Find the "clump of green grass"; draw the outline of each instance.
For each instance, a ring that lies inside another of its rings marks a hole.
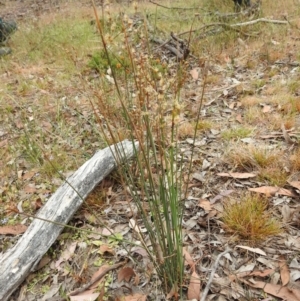
[[[43,163],[42,152],[39,146],[36,142],[32,137],[29,132],[25,131],[24,130],[24,135],[21,136],[18,141],[19,146],[21,150],[22,154],[30,163],[34,165],[41,166]]]
[[[252,83],[255,89],[259,89],[266,85],[266,80],[262,79],[258,79],[252,82]]]
[[[300,89],[300,87],[299,78],[294,80],[289,81],[288,86],[288,91],[294,95],[299,93]]]
[[[252,146],[251,149],[251,154],[256,164],[260,167],[266,167],[272,165],[277,164],[278,161],[280,161],[282,154],[281,152],[275,150],[271,150],[266,148],[260,147],[256,147]]]
[[[264,115],[261,109],[262,108],[260,108],[256,106],[251,106],[247,108],[244,113],[244,119],[248,124],[252,125],[265,124]]]
[[[32,166],[38,166],[40,172],[50,178],[58,172],[64,170],[65,167],[71,163],[67,163],[67,156],[66,152],[55,146],[47,154],[42,152],[41,147],[36,141],[32,139],[29,133],[27,133],[23,136],[21,136],[18,142],[19,143],[19,147],[22,152],[23,157],[29,162],[30,162]]]
[[[240,139],[248,137],[252,134],[252,130],[248,127],[238,127],[226,130],[225,130],[221,133],[221,137],[225,140]]]
[[[208,130],[212,128],[213,126],[211,122],[206,120],[199,120],[199,121],[196,126],[198,131],[200,131],[200,132]]]
[[[258,194],[246,194],[238,200],[230,200],[225,203],[224,207],[224,211],[222,219],[224,223],[224,227],[226,231],[234,234],[253,243],[266,239],[270,236],[279,234],[282,230],[278,221],[271,217],[271,213],[268,209],[268,200],[259,196]]]
[[[93,105],[104,137],[108,144],[114,144],[126,138],[132,141],[136,158],[134,162],[127,161],[121,166],[119,173],[123,187],[128,187],[129,198],[133,200],[138,210],[137,215],[140,221],[135,227],[144,228],[147,232],[139,231],[141,243],[147,252],[161,281],[163,288],[167,293],[173,290],[181,295],[181,288],[184,270],[182,248],[183,244],[182,227],[183,209],[182,198],[185,194],[183,180],[184,176],[177,142],[177,138],[191,137],[195,139],[197,119],[180,124],[180,117],[182,106],[180,102],[180,92],[186,76],[186,71],[183,65],[179,64],[173,77],[165,77],[166,67],[151,54],[133,48],[131,36],[132,32],[125,22],[122,34],[122,43],[125,54],[129,61],[130,76],[120,78],[112,64],[115,64],[106,45],[102,25],[96,16],[100,37],[103,42],[104,55],[112,72],[111,76],[114,80],[114,89],[103,89],[102,85],[96,94],[98,99]],[[139,150],[135,146],[134,141],[139,141]],[[122,148],[118,155],[122,156]],[[96,112],[101,112],[101,117]],[[140,28],[144,33],[144,28]]]

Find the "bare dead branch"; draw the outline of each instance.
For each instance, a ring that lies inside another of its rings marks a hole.
[[[77,289],[69,294],[69,296],[75,296],[80,293],[83,292],[93,285],[95,283],[105,276],[107,273],[115,269],[116,269],[121,266],[125,265],[127,262],[126,260],[120,263],[115,264],[107,268],[94,279],[93,280],[88,282],[87,284],[82,287],[78,289]]]
[[[246,22],[233,24],[223,23],[225,22],[220,22],[208,24],[205,25],[200,28],[187,31],[177,34],[177,36],[181,36],[192,32],[202,31],[207,29],[211,27],[221,27],[227,29],[233,30],[243,33],[241,34],[250,35],[240,31],[242,30],[237,27],[242,27],[251,25],[262,22],[268,23],[281,24],[279,25],[283,24],[285,25],[290,23],[288,21],[276,20],[272,20],[264,18],[259,18],[261,19],[258,19]],[[204,37],[208,35],[208,32],[205,32],[198,37],[199,38]],[[215,33],[219,33],[218,32],[217,28]],[[209,33],[211,32],[210,30]]]
[[[174,47],[169,45],[163,41],[159,39],[155,38],[150,39],[152,40],[156,43],[161,45],[163,47],[167,49],[173,53],[174,54],[175,54],[178,59],[178,60],[182,60],[183,59],[183,55],[179,50]]]
[[[290,137],[288,133],[285,128],[285,125],[283,124],[282,123],[281,128],[283,135],[284,138],[286,143],[289,145],[298,145],[298,143],[293,141]]]
[[[207,299],[207,295],[208,293],[215,274],[218,267],[219,262],[222,256],[223,256],[229,252],[230,252],[230,249],[226,249],[226,250],[218,255],[214,264],[212,268],[212,270],[209,279],[203,292],[201,295],[200,301],[205,301]]]
[[[171,7],[165,6],[156,2],[155,2],[151,0],[149,0],[149,2],[161,7],[168,9],[183,10],[196,10],[200,8],[198,7],[192,7],[188,8],[180,7]]]
[[[229,25],[231,27],[239,27],[251,25],[262,22],[266,23],[283,24],[289,24],[289,22],[287,21],[278,20],[274,20],[263,18],[259,18],[261,19],[258,19],[246,22],[233,24]]]

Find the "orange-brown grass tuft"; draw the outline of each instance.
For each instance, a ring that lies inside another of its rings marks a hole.
[[[300,99],[299,97],[295,98],[296,97],[290,97],[286,103],[282,105],[282,109],[285,114],[292,114],[299,113],[300,111]]]
[[[195,129],[195,127],[189,122],[184,122],[178,126],[178,137],[181,138],[193,137]]]
[[[248,108],[258,105],[262,102],[262,99],[256,96],[247,96],[243,98],[242,98],[240,102],[241,102],[242,106]]]
[[[284,125],[286,129],[289,129],[295,126],[295,116],[291,115],[284,115],[276,113],[274,113],[272,114],[266,115],[265,118],[268,122],[268,124],[267,126],[269,130],[281,130],[282,124]]]
[[[263,198],[256,194],[246,194],[238,201],[229,201],[225,203],[223,217],[224,226],[225,230],[229,232],[239,236],[244,239],[246,239],[254,243],[263,240],[272,235],[278,235],[281,231],[280,223],[271,217],[271,213],[268,209],[268,200],[265,198]]]
[[[283,115],[276,112],[267,113],[267,114],[263,113],[262,109],[257,107],[253,107],[248,109],[245,111],[245,119],[249,124],[254,125],[262,129],[275,130],[281,130],[282,123],[283,124],[289,124],[294,123],[294,117],[290,116],[283,116]]]
[[[300,171],[300,148],[297,148],[294,152],[290,157],[291,167],[294,171]]]
[[[252,157],[256,163],[259,167],[266,167],[271,166],[280,165],[283,154],[280,150],[274,149],[269,149],[265,147],[261,146],[257,147],[253,146],[250,146],[250,152]]]
[[[96,208],[103,207],[106,203],[106,201],[108,196],[111,192],[110,191],[111,187],[115,184],[113,178],[108,177],[95,187],[93,191],[89,194],[84,203],[84,205],[86,205],[89,207]]]

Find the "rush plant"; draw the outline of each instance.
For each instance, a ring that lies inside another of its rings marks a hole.
[[[186,74],[182,64],[177,65],[177,75],[168,79],[163,76],[163,70],[157,66],[163,66],[151,53],[148,46],[147,29],[141,30],[141,52],[134,49],[130,35],[134,33],[124,18],[122,33],[123,52],[129,59],[129,65],[115,73],[115,68],[110,68],[110,73],[101,81],[101,89],[96,91],[97,100],[93,105],[100,124],[102,133],[108,144],[115,143],[126,138],[133,142],[136,160],[124,163],[120,169],[121,182],[128,192],[128,199],[132,200],[137,211],[133,216],[131,223],[133,230],[138,234],[140,242],[147,252],[161,281],[162,286],[166,293],[172,292],[173,296],[180,297],[183,280],[184,260],[182,251],[183,237],[182,231],[183,201],[185,197],[184,184],[184,170],[190,170],[191,163],[184,167],[177,143],[179,134],[178,129],[181,114],[180,93]],[[107,42],[104,30],[95,10],[96,22],[103,48],[109,67],[114,63],[111,59],[114,45]],[[195,138],[198,123],[196,120],[191,129]],[[135,148],[134,140],[139,142],[139,148]],[[122,149],[119,149],[119,155],[122,156]]]

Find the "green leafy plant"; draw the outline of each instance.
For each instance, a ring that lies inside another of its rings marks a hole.
[[[115,73],[119,73],[122,71],[124,72],[129,71],[129,61],[125,53],[125,56],[121,54],[116,54],[111,52],[109,53],[109,57],[107,57],[107,53],[103,50],[94,54],[93,54],[88,65],[89,67],[98,71],[99,72],[106,72],[109,68],[114,70]]]

